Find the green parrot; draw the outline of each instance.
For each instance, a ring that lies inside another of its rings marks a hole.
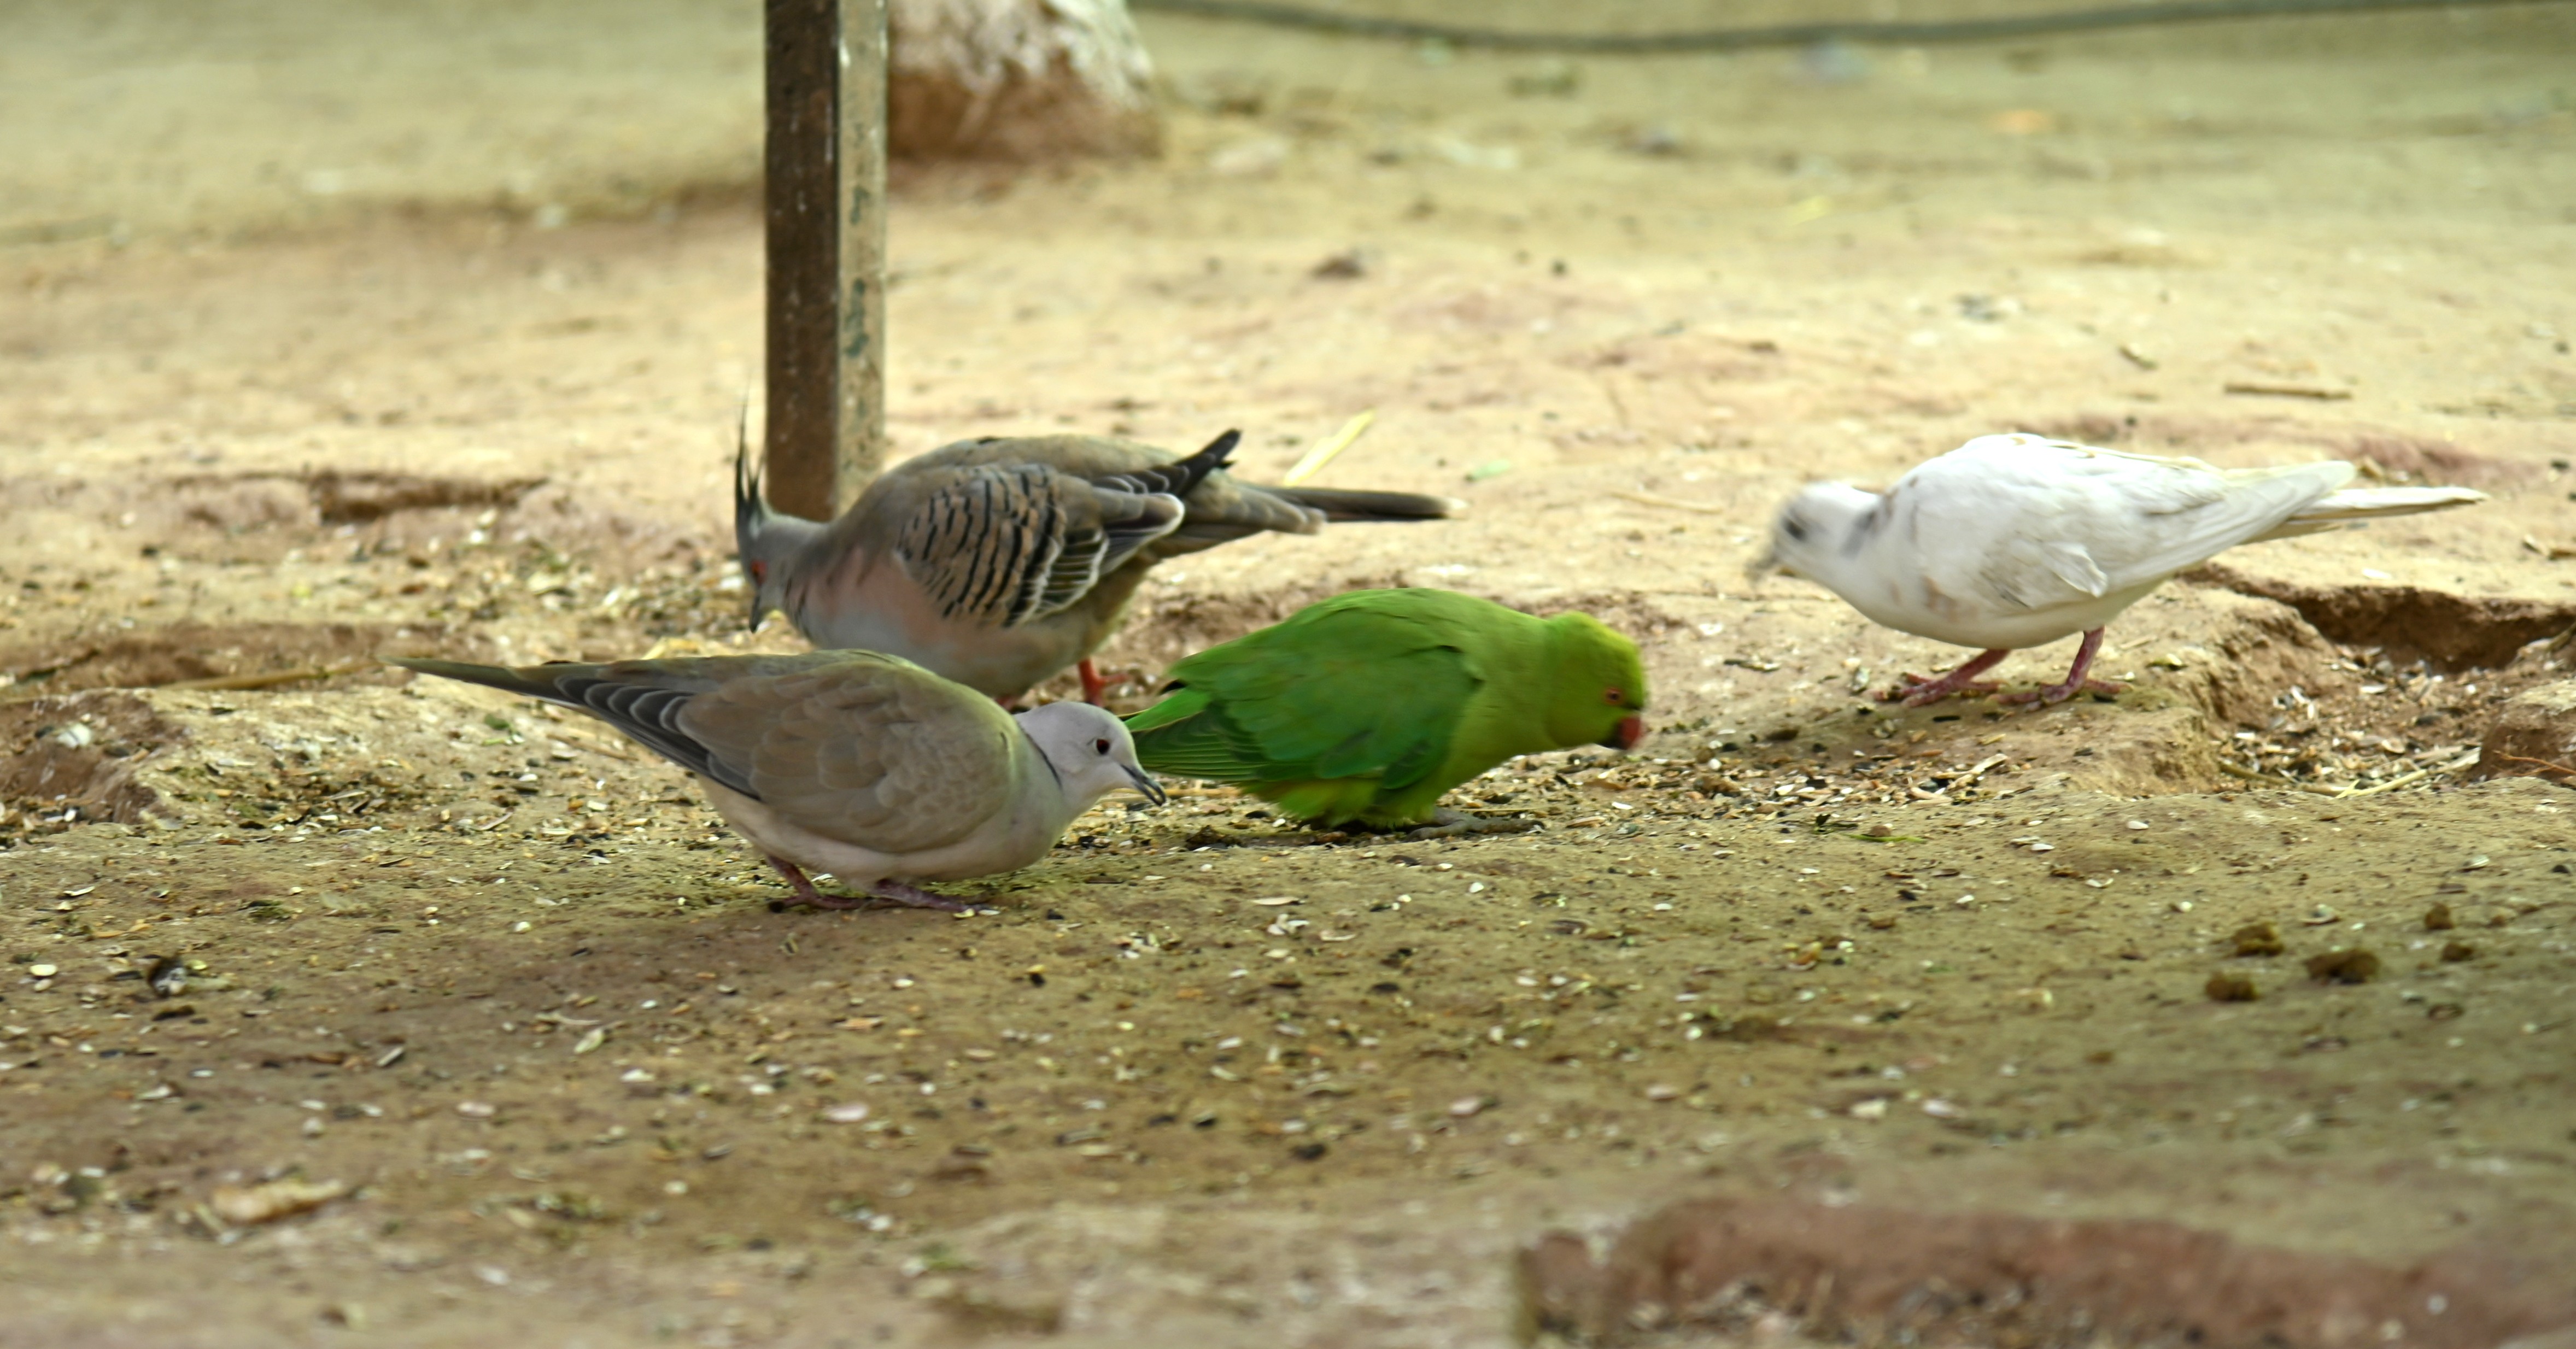
[[[1356,590],[1307,607],[1280,624],[1187,657],[1171,669],[1163,700],[1127,719],[1140,762],[1153,772],[1233,783],[1275,803],[1285,815],[1327,826],[1356,821],[1384,829],[1431,823],[1443,792],[1516,755],[1594,744],[1629,750],[1644,736],[1645,679],[1636,645],[1584,613],[1543,620],[1485,600],[1440,589]]]

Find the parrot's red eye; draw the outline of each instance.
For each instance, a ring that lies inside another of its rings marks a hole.
[[[1106,738],[1095,739],[1094,745],[1096,753],[1105,756],[1111,752],[1112,742]]]
[[[1624,701],[1624,691],[1614,687],[1605,690],[1604,697],[1605,703],[1612,705],[1621,705]]]

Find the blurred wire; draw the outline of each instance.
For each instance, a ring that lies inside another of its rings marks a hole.
[[[1822,43],[1910,45],[1988,41],[2149,26],[2233,20],[2560,3],[2568,0],[2191,0],[1943,22],[1829,22],[1640,34],[1530,32],[1457,26],[1314,9],[1257,0],[1129,0],[1134,8],[1357,36],[1509,50],[1641,55],[1811,46]]]

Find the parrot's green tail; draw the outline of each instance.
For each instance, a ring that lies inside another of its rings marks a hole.
[[[1186,686],[1126,720],[1140,764],[1155,773],[1220,781],[1241,781],[1244,775],[1247,747],[1221,711],[1213,711],[1208,694]]]
[[[1160,701],[1149,707],[1124,718],[1125,724],[1141,746],[1143,737],[1149,732],[1187,720],[1205,709],[1210,701],[1206,694],[1195,689],[1183,687],[1173,691]]]

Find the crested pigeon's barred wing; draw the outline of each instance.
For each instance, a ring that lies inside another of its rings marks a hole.
[[[1095,484],[1133,493],[1169,495],[1185,499],[1212,473],[1228,466],[1231,454],[1242,438],[1238,430],[1228,429],[1192,456],[1172,461],[1092,478]]]
[[[912,484],[920,494],[903,520],[894,546],[897,558],[943,616],[1008,628],[1051,616],[1079,603],[1099,581],[1147,545],[1179,528],[1184,512],[1180,502],[1169,494],[1131,492],[1093,484],[1041,463],[941,469]]]
[[[1461,513],[1465,506],[1455,499],[1406,493],[1344,489],[1273,487],[1242,482],[1224,469],[1239,439],[1230,431],[1187,459],[1150,445],[1112,437],[1061,435],[1010,438],[992,437],[954,443],[908,461],[898,472],[923,472],[974,465],[1044,464],[1098,485],[1113,486],[1124,480],[1150,484],[1180,497],[1188,509],[1179,529],[1155,542],[1145,556],[1156,561],[1264,532],[1312,534],[1329,522],[1409,521],[1445,518]],[[1194,476],[1177,478],[1185,469]]]

